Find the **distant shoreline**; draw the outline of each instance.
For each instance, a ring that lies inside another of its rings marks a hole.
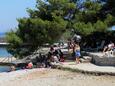
[[[0,32],[0,38],[5,37],[5,32]]]

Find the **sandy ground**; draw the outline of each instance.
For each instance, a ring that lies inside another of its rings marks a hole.
[[[79,73],[75,73],[67,71],[65,71],[54,69],[32,69],[30,70],[23,70],[17,71],[6,73],[0,73],[0,86],[115,86],[115,76],[106,76],[108,75],[100,76],[88,75]]]

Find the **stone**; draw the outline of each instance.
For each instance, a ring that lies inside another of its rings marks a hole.
[[[115,57],[111,56],[110,57],[106,56],[108,57],[104,56],[104,57],[96,55],[92,55],[92,59],[91,62],[97,65],[104,66],[115,66]]]

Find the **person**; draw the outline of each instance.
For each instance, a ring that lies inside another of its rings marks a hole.
[[[53,60],[54,55],[55,51],[54,47],[52,46],[51,46],[49,51],[48,54],[48,58],[50,58],[51,63]]]
[[[115,47],[114,43],[112,42],[111,42],[106,46],[104,47],[103,52],[109,51],[114,49]]]
[[[53,46],[51,46],[50,49],[51,50],[47,53],[51,56],[54,54],[55,50]]]
[[[10,68],[10,71],[15,71],[16,69],[16,68],[13,64]]]
[[[61,40],[60,39],[58,46],[61,47],[62,46],[63,47],[64,46],[64,42]]]
[[[103,52],[105,55],[108,54],[112,54],[112,52],[115,48],[115,46],[113,42],[111,42],[106,46],[104,47]]]
[[[36,58],[37,63],[36,64],[37,68],[38,68],[41,67],[39,68],[45,67],[45,58],[46,58],[44,54],[43,56],[40,52],[38,57],[37,55]]]
[[[29,69],[32,69],[33,67],[33,63],[30,61],[27,65],[28,70]]]
[[[71,53],[73,52],[74,43],[73,40],[70,39],[70,41],[68,41],[68,52]]]
[[[60,48],[59,48],[55,50],[55,54],[58,58],[60,62],[64,62],[64,58],[63,53]]]
[[[79,43],[81,42],[81,36],[76,34],[75,34],[72,39],[76,42]]]
[[[55,63],[59,63],[59,60],[57,56],[55,55],[53,56],[53,60]]]
[[[51,68],[52,64],[51,66],[51,61],[49,56],[48,55],[44,56],[46,57],[44,63],[45,61],[45,68]]]
[[[114,49],[114,45],[115,46],[113,42],[110,42],[109,46],[108,44],[108,49],[109,51]]]
[[[81,54],[80,51],[80,47],[78,43],[75,43],[74,45],[74,49],[73,50],[75,54],[73,55],[75,55],[76,63],[80,63],[80,58]]]

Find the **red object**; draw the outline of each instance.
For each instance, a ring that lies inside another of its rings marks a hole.
[[[28,63],[27,68],[31,69],[32,67],[33,69],[33,65],[30,61],[30,63]]]
[[[60,60],[60,62],[64,62],[65,61],[63,57],[61,57]]]

